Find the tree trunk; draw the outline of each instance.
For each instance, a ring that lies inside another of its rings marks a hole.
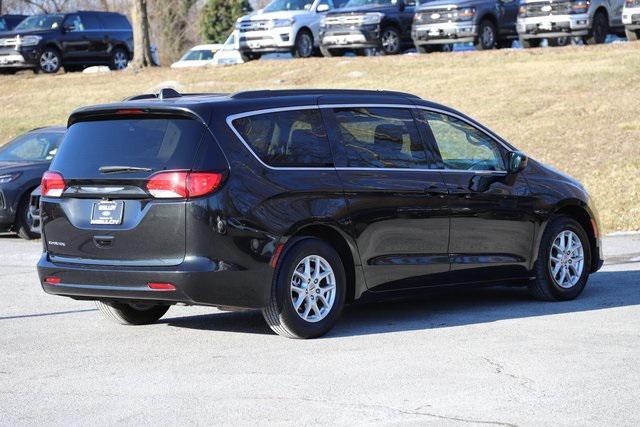
[[[131,65],[135,68],[141,68],[155,65],[152,58],[148,15],[147,12],[147,0],[133,0],[132,13],[134,40],[134,57]]]

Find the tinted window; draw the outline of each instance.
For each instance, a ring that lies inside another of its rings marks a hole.
[[[15,31],[41,30],[58,29],[62,20],[65,15],[59,14],[51,14],[47,15],[36,15],[28,17],[15,27]]]
[[[75,32],[84,31],[85,29],[83,22],[79,15],[75,14],[71,14],[73,15],[68,15],[64,22],[64,26],[68,31]]]
[[[426,168],[426,155],[411,113],[408,109],[396,108],[343,108],[334,110],[338,137],[346,152],[348,167],[395,168]]]
[[[288,111],[255,115],[234,120],[233,125],[245,141],[264,162],[273,166],[333,166],[332,156],[319,109],[306,109],[306,110]]]
[[[4,18],[0,18],[0,31],[7,31],[9,28]]]
[[[103,24],[107,29],[125,30],[131,30],[130,24],[126,17],[122,15],[114,13],[104,13],[99,15],[101,20],[102,20]]]
[[[183,58],[182,59],[183,61],[202,60],[209,60],[213,58],[213,54],[212,50],[208,49],[206,50],[191,50],[185,54]]]
[[[55,133],[36,132],[24,134],[18,137],[0,149],[0,161],[40,161],[51,160],[55,155],[63,135],[62,133]]]
[[[94,30],[103,28],[102,24],[100,22],[95,14],[82,14],[82,15],[81,19],[85,30]]]
[[[80,122],[72,125],[68,130],[62,145],[51,167],[69,178],[90,178],[98,175],[98,169],[102,166],[129,166],[151,168],[153,172],[161,170],[188,169],[192,167],[196,152],[204,128],[197,122],[187,119],[149,119],[123,119]]]
[[[437,147],[444,163],[445,168],[459,170],[505,170],[501,152],[497,143],[482,131],[462,121],[447,115],[432,112],[422,111],[421,116],[422,120],[426,121],[434,136]]]

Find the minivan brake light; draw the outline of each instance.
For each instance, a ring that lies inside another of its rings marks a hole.
[[[150,178],[147,184],[147,190],[154,198],[186,198],[203,196],[218,189],[223,179],[223,174],[215,172],[162,172],[154,175]]]
[[[59,172],[47,171],[42,175],[41,186],[41,192],[42,196],[47,197],[60,197],[65,189],[65,184],[63,176]]]

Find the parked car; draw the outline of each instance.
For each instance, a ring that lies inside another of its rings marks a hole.
[[[640,39],[640,0],[626,0],[623,10],[623,16],[622,20],[625,27],[625,32],[626,36],[629,41],[636,41]]]
[[[31,193],[29,201],[29,205],[30,227],[31,233],[35,236],[41,236],[40,204],[41,192],[41,187],[37,186]]]
[[[236,25],[239,39],[239,49],[245,61],[259,58],[263,53],[282,52],[290,52],[294,57],[309,58],[318,46],[318,32],[320,21],[324,13],[339,5],[335,4],[344,0],[274,0],[263,9],[251,14],[239,18]]]
[[[133,35],[131,26],[125,15],[109,12],[83,12],[61,13],[29,16],[11,31],[0,34],[0,69],[15,71],[22,69],[32,69],[36,72],[55,73],[62,67],[67,71],[79,71],[86,67],[96,65],[107,65],[113,70],[125,69],[133,56]]]
[[[231,33],[225,42],[221,49],[216,52],[213,59],[214,64],[219,65],[225,65],[240,64],[244,62],[243,56],[238,49],[237,34],[237,30]]]
[[[63,145],[42,180],[41,218],[45,242],[37,270],[44,292],[93,301],[107,317],[124,324],[154,323],[174,304],[213,305],[262,309],[268,325],[280,335],[302,338],[321,336],[336,323],[345,304],[366,296],[403,295],[433,286],[501,284],[528,285],[535,298],[566,301],[580,295],[590,274],[602,266],[599,224],[591,199],[580,183],[528,157],[492,131],[459,111],[403,93],[379,91],[327,90],[246,91],[232,95],[181,95],[169,89],[157,96],[137,96],[132,101],[82,108],[72,113]]]
[[[10,14],[0,15],[0,32],[8,31],[13,29],[23,20],[28,16],[24,15]]]
[[[518,15],[517,27],[520,43],[523,48],[539,47],[542,40],[546,38],[553,46],[558,38],[579,37],[588,45],[604,43],[606,38],[609,33],[623,34],[622,15],[624,0],[563,0],[559,1],[547,0],[522,0]]]
[[[437,0],[422,4],[417,8],[413,24],[412,33],[413,41],[419,53],[425,53],[442,50],[443,46],[458,42],[462,43],[469,42],[473,43],[476,49],[483,50],[507,47],[511,47],[512,43],[517,37],[516,24],[518,9],[518,0]]]
[[[48,168],[64,135],[65,128],[54,126],[31,130],[0,147],[0,231],[16,231],[23,239],[31,239],[39,236],[31,230],[32,219],[29,210],[29,203],[32,190],[39,185],[42,175]]]
[[[214,64],[214,54],[222,48],[223,44],[205,44],[201,45],[198,45],[190,49],[182,57],[179,61],[175,62],[171,65],[171,68],[177,68],[200,67]]]
[[[339,56],[348,51],[353,51],[359,55],[369,55],[377,51],[385,55],[399,54],[403,49],[412,48],[413,44],[411,38],[411,24],[413,19],[415,2],[411,0],[350,0],[343,8],[329,12],[322,21],[320,31],[320,48],[323,56]]]

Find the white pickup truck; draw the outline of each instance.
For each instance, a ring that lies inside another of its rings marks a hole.
[[[236,27],[238,38],[238,47],[245,60],[258,59],[263,53],[280,52],[291,52],[293,56],[303,58],[310,57],[319,46],[319,38],[318,33],[321,19],[326,12],[347,2],[343,0],[274,0],[263,9],[237,19]]]

